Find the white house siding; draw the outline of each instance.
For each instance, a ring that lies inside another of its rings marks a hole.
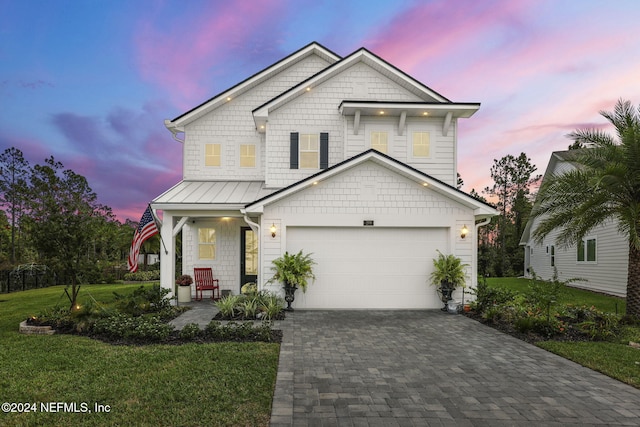
[[[215,278],[219,279],[221,289],[228,289],[234,294],[239,294],[240,278],[240,245],[241,227],[246,225],[244,221],[239,218],[200,218],[186,223],[182,230],[182,274],[188,274],[192,276],[194,267],[211,267]],[[198,231],[200,227],[216,228],[216,260],[199,260],[198,255]],[[195,296],[195,288],[192,284],[192,292]]]
[[[571,285],[600,292],[621,296],[626,296],[626,289],[628,265],[628,248],[625,238],[618,234],[617,227],[612,221],[604,225],[599,226],[586,236],[597,238],[595,263],[577,261],[577,245],[563,247],[555,246],[555,264],[559,280],[565,281],[571,279],[586,279],[573,282]],[[524,250],[533,250],[530,256],[530,264],[537,276],[545,280],[552,280],[555,269],[551,266],[551,256],[547,252],[547,248],[553,245],[558,232],[548,235],[542,245],[536,245],[532,240]]]
[[[369,135],[371,131],[382,131],[386,130],[389,132],[388,155],[416,169],[455,187],[457,181],[455,172],[456,120],[454,119],[447,136],[443,136],[442,129],[443,122],[442,118],[417,118],[411,117],[406,119],[404,131],[401,136],[398,127],[399,117],[361,116],[358,134],[353,133],[354,118],[348,115],[345,119],[345,133],[346,137],[345,154],[347,158],[352,157],[371,148]],[[411,157],[412,143],[412,131],[430,131],[430,157],[418,161]]]
[[[185,141],[183,165],[183,175],[185,180],[200,180],[213,179],[236,180],[240,179],[255,180],[264,180],[265,166],[264,135],[256,131],[252,110],[288,89],[295,84],[327,67],[329,63],[315,55],[311,55],[270,78],[262,83],[188,125],[185,130]],[[222,150],[222,161],[220,167],[204,167],[204,149],[206,143],[220,143]],[[256,144],[257,157],[255,168],[239,168],[239,148],[240,144]]]
[[[434,247],[429,248],[429,258],[424,260],[424,265],[428,266],[435,255],[434,248],[446,253],[456,253],[467,265],[472,263],[472,238],[460,239],[459,231],[465,223],[472,231],[474,222],[473,211],[415,181],[406,178],[371,160],[318,183],[265,207],[261,223],[264,231],[274,224],[278,231],[275,239],[263,231],[263,254],[262,261],[263,281],[271,277],[271,261],[291,247],[287,239],[288,230],[299,227],[324,227],[327,231],[332,230],[363,228],[363,220],[374,220],[373,228],[405,230],[414,229],[421,233],[420,229],[443,230],[445,237]],[[273,285],[266,288],[278,290],[280,285]],[[470,283],[475,283],[474,278],[468,277]],[[423,284],[428,287],[426,275]],[[430,299],[427,305],[434,305]]]
[[[422,101],[418,96],[400,87],[394,82],[363,63],[358,63],[295,99],[290,101],[282,107],[269,113],[266,142],[267,149],[266,156],[268,167],[266,171],[266,186],[277,188],[289,185],[319,171],[319,169],[289,169],[290,132],[310,133],[329,132],[329,167],[346,159],[353,150],[345,150],[345,119],[339,112],[338,108],[341,102],[356,97],[360,100],[391,101]],[[391,119],[383,118],[384,122],[393,123]],[[396,127],[399,118],[395,118]]]
[[[595,228],[585,237],[593,237],[597,238],[596,251],[596,262],[577,262],[577,245],[561,247],[554,243],[560,231],[555,230],[547,236],[541,244],[537,244],[530,237],[524,249],[528,254],[528,264],[525,262],[525,268],[530,266],[537,276],[545,280],[552,280],[554,273],[554,269],[551,265],[551,246],[555,246],[555,265],[559,280],[581,279],[570,284],[574,286],[620,296],[626,296],[626,289],[628,265],[628,245],[625,237],[618,234],[616,222],[609,222]],[[565,173],[575,169],[570,163],[558,157],[552,157],[553,166],[544,175]],[[532,235],[541,219],[535,219],[530,229]]]

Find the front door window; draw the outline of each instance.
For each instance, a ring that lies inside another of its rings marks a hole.
[[[241,232],[241,278],[240,287],[246,283],[257,281],[258,267],[258,239],[256,234],[250,227],[242,227]]]

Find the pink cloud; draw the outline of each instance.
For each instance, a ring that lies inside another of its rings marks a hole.
[[[230,72],[228,66],[245,54],[253,60],[274,48],[273,44],[264,42],[265,34],[270,34],[270,40],[277,32],[276,17],[284,14],[283,3],[266,0],[241,0],[230,2],[205,2],[202,8],[185,13],[171,22],[160,27],[157,19],[152,18],[140,23],[135,38],[138,68],[144,78],[163,87],[175,97],[174,101],[181,109],[188,109],[212,94],[212,81],[216,74],[216,66],[219,74]],[[236,83],[247,75],[237,79]]]

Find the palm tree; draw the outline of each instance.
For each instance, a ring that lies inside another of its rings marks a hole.
[[[616,128],[618,140],[600,129],[577,130],[567,135],[584,148],[570,151],[571,160],[578,168],[566,173],[547,177],[540,189],[531,216],[541,221],[532,235],[538,244],[553,230],[559,230],[556,244],[565,246],[575,244],[596,226],[610,220],[616,220],[620,233],[628,238],[627,314],[640,318],[640,106],[637,110],[629,101],[619,100],[613,112],[599,112]]]

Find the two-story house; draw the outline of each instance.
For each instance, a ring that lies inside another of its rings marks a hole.
[[[471,117],[479,108],[479,103],[454,103],[364,48],[343,58],[314,42],[165,124],[176,140],[183,144],[183,180],[152,201],[152,208],[163,211],[161,234],[168,247],[161,260],[161,285],[173,289],[175,270],[175,236],[182,230],[182,274],[192,274],[194,267],[211,267],[222,288],[237,294],[244,283],[255,281],[261,289],[281,292],[281,285],[265,283],[272,277],[271,262],[286,251],[313,253],[316,279],[305,293],[297,292],[294,308],[435,308],[441,306],[436,290],[428,281],[437,252],[457,254],[468,266],[468,285],[476,284],[476,230],[498,212],[456,188],[458,119]]]

